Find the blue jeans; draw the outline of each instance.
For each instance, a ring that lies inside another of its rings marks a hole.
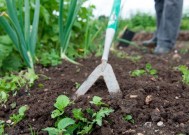
[[[157,28],[155,34],[154,32],[154,37],[157,41],[157,46],[161,46],[163,47],[170,48],[170,49],[174,47],[178,34],[180,29],[180,25],[182,17],[183,1],[184,0],[155,0],[155,6],[157,22]]]

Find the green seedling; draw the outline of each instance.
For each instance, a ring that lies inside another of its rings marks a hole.
[[[145,65],[145,69],[138,69],[131,72],[131,76],[135,77],[139,77],[146,74],[153,75],[151,76],[157,77],[157,70],[152,68],[152,65],[149,63],[148,63]]]
[[[51,115],[52,118],[56,118],[57,120],[55,127],[48,127],[42,130],[49,132],[49,135],[71,135],[76,134],[81,135],[90,134],[92,130],[95,125],[102,126],[102,122],[103,118],[107,116],[114,111],[113,109],[106,107],[102,107],[98,110],[100,111],[95,111],[91,108],[87,108],[86,110],[82,110],[81,108],[77,109],[75,107],[72,111],[72,116],[67,116],[66,113],[64,113],[65,108],[69,106],[71,103],[70,99],[66,96],[64,95],[62,95],[58,97],[55,104],[54,105],[56,108]],[[103,100],[99,97],[95,96],[92,101],[89,102],[94,105],[99,107],[102,105],[107,105],[100,100]],[[84,117],[87,116],[89,117]]]
[[[47,52],[45,49],[45,52],[41,53],[42,52],[39,52],[40,56],[39,54],[39,60],[40,64],[41,64],[46,67],[49,66],[56,66],[62,63],[62,62],[58,54],[55,49],[51,49],[51,50]]]
[[[124,51],[113,50],[113,53],[119,58],[123,58],[133,61],[131,62],[136,62],[140,60],[142,57],[143,56],[137,55],[129,55],[129,54],[124,52]]]
[[[124,118],[124,120],[133,124],[134,124],[134,120],[132,116],[133,115],[126,115],[122,118]]]
[[[16,108],[16,102],[14,102],[10,104],[11,108],[12,109]]]
[[[83,114],[81,107],[80,109],[74,109],[72,110],[73,116],[76,120],[79,120],[83,122],[87,122],[87,120],[84,116],[84,112]]]
[[[38,135],[38,132],[33,130],[34,129],[30,126],[32,125],[29,125],[30,129],[30,135]]]
[[[185,55],[183,54],[187,54],[189,51],[187,48],[183,48],[179,50],[179,53]]]
[[[38,75],[35,74],[33,70],[29,69],[27,70],[29,71],[22,71],[17,74],[18,75],[12,74],[8,75],[8,74],[1,78],[0,79],[0,103],[4,103],[8,100],[9,92],[16,93],[16,91],[23,87],[25,87],[27,89],[33,85],[35,80],[38,79]]]
[[[14,124],[15,125],[18,123],[25,117],[25,112],[30,108],[26,105],[21,107],[20,107],[18,111],[18,114],[13,114],[10,118],[10,119]]]
[[[39,88],[44,88],[44,84],[41,83],[39,84],[38,85]]]
[[[3,91],[0,91],[0,103],[3,103],[7,102],[8,98],[8,94]]]
[[[75,81],[75,86],[77,90],[81,85],[80,83],[76,82]]]
[[[61,95],[56,99],[56,103],[54,105],[55,109],[56,108],[51,114],[51,118],[55,118],[60,116],[64,114],[64,111],[67,106],[71,104],[70,100],[67,96],[63,95]]]
[[[149,63],[147,63],[145,67],[147,73],[149,73],[149,74],[154,76],[155,75],[157,74],[157,70],[152,68],[152,65]]]
[[[184,65],[180,65],[178,68],[178,69],[182,74],[182,82],[188,85],[189,83],[189,72],[188,67]]]
[[[3,135],[4,133],[5,121],[1,120],[0,121],[0,135]]]
[[[106,105],[106,104],[102,102],[102,98],[97,96],[94,96],[92,100],[91,102],[90,100],[90,103],[95,105],[98,106]]]
[[[94,117],[93,123],[94,121],[97,125],[102,126],[102,117],[103,119],[106,115],[107,116],[115,110],[108,108],[101,108],[99,112],[93,114],[93,119]]]
[[[145,70],[139,69],[140,70],[135,70],[131,72],[131,76],[135,77],[139,77],[145,74],[146,73]]]
[[[73,119],[69,118],[65,118],[61,119],[58,123],[58,124],[57,128],[50,127],[43,129],[43,130],[48,132],[49,134],[50,135],[71,135],[67,132],[67,128],[70,126],[75,124],[75,121]]]

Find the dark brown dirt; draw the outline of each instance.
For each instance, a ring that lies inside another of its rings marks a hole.
[[[185,134],[189,134],[189,86],[183,84],[182,82],[181,73],[174,68],[182,64],[189,66],[189,54],[181,54],[173,52],[167,55],[157,56],[152,54],[146,49],[141,47],[137,48],[131,46],[122,50],[131,56],[136,55],[143,56],[138,62],[135,62],[130,59],[116,57],[115,54],[111,54],[109,61],[113,68],[121,89],[123,93],[123,97],[118,99],[112,99],[109,95],[103,79],[99,79],[92,87],[86,95],[75,101],[75,105],[72,107],[80,107],[84,108],[89,105],[89,100],[92,96],[97,95],[102,97],[104,102],[110,105],[115,111],[103,121],[103,126],[99,127],[97,126],[91,134],[94,135],[118,135],[122,134],[127,135],[140,135],[139,133],[147,135],[173,135],[181,133]],[[62,94],[68,95],[70,98],[76,90],[75,86],[75,82],[82,83],[93,70],[100,62],[100,58],[92,57],[86,59],[80,59],[79,61],[83,66],[77,66],[64,61],[62,65],[55,67],[44,68],[40,66],[36,66],[36,71],[40,74],[46,75],[50,79],[46,79],[42,76],[29,91],[22,90],[14,97],[10,97],[10,100],[6,103],[6,108],[1,107],[0,114],[0,119],[8,120],[10,115],[17,112],[18,108],[23,105],[27,105],[30,107],[26,114],[25,119],[13,127],[6,127],[6,132],[10,135],[27,135],[31,134],[30,129],[37,131],[39,135],[46,134],[41,129],[54,125],[54,122],[50,115],[54,108],[53,105],[57,97]],[[158,70],[158,78],[148,75],[140,77],[130,77],[130,71],[134,70],[144,68],[146,63],[151,63],[153,67]],[[126,122],[122,117],[127,114],[131,114],[133,116],[135,123],[133,124]],[[15,109],[11,109],[10,104],[16,102],[17,105]],[[156,126],[161,120],[163,123],[162,127]],[[146,97],[150,97],[150,101],[146,103]],[[45,87],[39,87],[42,83]],[[180,41],[177,46],[180,47]],[[133,95],[138,96],[133,98]]]

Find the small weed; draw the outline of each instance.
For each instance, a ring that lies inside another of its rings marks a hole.
[[[13,74],[7,75],[2,78],[0,78],[0,90],[1,88],[0,97],[0,103],[5,103],[8,99],[8,93],[11,92],[16,93],[16,89],[17,90],[22,87],[26,87],[26,89],[27,89],[33,85],[35,80],[39,78],[38,77],[34,72],[34,71],[30,69],[29,68],[27,72],[23,71],[19,72],[18,75]]]
[[[41,83],[39,84],[38,85],[39,88],[44,88],[44,84]]]
[[[106,107],[102,107],[102,105],[107,105],[100,100],[103,100],[99,97],[95,96],[92,101],[89,102],[99,107],[99,108],[98,112],[91,108],[85,109],[87,110],[83,110],[80,108],[74,108],[72,111],[72,117],[69,116],[65,113],[64,112],[65,108],[72,104],[71,103],[71,102],[67,96],[63,95],[62,95],[58,97],[55,104],[54,105],[56,108],[57,109],[53,111],[51,115],[52,118],[56,118],[57,120],[55,127],[48,127],[42,130],[49,132],[49,135],[53,135],[57,134],[62,135],[70,135],[77,134],[79,135],[90,134],[92,130],[95,125],[102,126],[102,121],[105,116],[107,116],[114,111],[113,109]],[[90,117],[85,117],[85,116],[89,116]]]
[[[133,119],[132,115],[126,115],[122,118],[124,118],[124,120],[129,122],[133,124],[135,123],[134,119]]]
[[[131,76],[136,77],[138,77],[144,75],[146,73],[145,70],[139,69],[140,70],[135,70],[131,72]]]
[[[182,74],[182,82],[188,85],[189,85],[189,72],[188,67],[184,65],[180,65],[178,68],[178,69]]]
[[[151,75],[155,76],[157,74],[157,70],[152,68],[152,65],[149,63],[147,63],[145,67],[147,73],[149,73]]]
[[[90,100],[90,103],[95,105],[98,106],[106,105],[106,104],[102,102],[102,98],[97,96],[94,96],[92,100],[91,102]]]
[[[38,132],[34,131],[30,125],[29,124],[30,130],[30,134],[33,135],[38,135]]]
[[[189,52],[189,50],[185,48],[183,48],[179,50],[180,55],[181,54],[185,54]]]
[[[77,89],[82,85],[80,83],[76,82],[75,83],[75,88]]]
[[[70,100],[67,96],[63,95],[59,96],[56,100],[56,104],[55,102],[54,106],[56,108],[51,114],[51,118],[55,118],[60,116],[64,114],[64,111],[67,106],[71,104]]]
[[[10,104],[11,108],[12,109],[16,108],[16,102],[14,102]]]
[[[50,52],[42,52],[44,53],[38,52],[42,55],[39,55],[39,60],[40,64],[41,64],[46,67],[49,66],[55,66],[61,64],[61,60],[59,55],[58,54],[55,50],[56,49],[51,49]]]
[[[137,55],[130,55],[122,51],[114,50],[113,49],[113,53],[117,56],[116,57],[120,58],[124,58],[132,61],[132,62],[136,62],[140,60],[142,57],[143,56]]]
[[[8,98],[9,95],[5,92],[4,91],[0,91],[0,103],[2,103],[2,104],[6,102],[7,102]]]
[[[4,133],[5,121],[1,120],[0,121],[0,135],[3,135]]]
[[[151,75],[155,77],[157,77],[157,70],[152,68],[152,65],[149,63],[148,62],[145,66],[145,69],[138,69],[131,72],[131,76],[135,77],[139,77],[146,74]]]
[[[13,114],[10,118],[10,119],[14,124],[15,125],[21,121],[25,116],[25,112],[30,108],[26,105],[25,106],[21,106],[18,111],[18,114]]]

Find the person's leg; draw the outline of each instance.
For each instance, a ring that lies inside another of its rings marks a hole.
[[[164,2],[167,0],[155,0],[155,4],[156,18],[156,32],[154,33],[154,37],[156,40],[157,42],[157,37],[160,25],[160,24],[162,17],[164,6]]]
[[[166,53],[170,51],[174,46],[176,41],[177,36],[179,32],[180,22],[181,22],[182,14],[183,0],[164,0],[164,7],[160,22],[159,23],[159,27],[157,33],[157,37],[158,41],[157,42],[157,46],[154,53],[160,54],[162,53]]]
[[[164,0],[153,0],[155,1],[155,5],[156,17],[156,30],[153,35],[153,37],[149,40],[143,42],[143,46],[150,47],[152,48],[156,46],[157,42],[157,35],[161,20],[163,11]]]

